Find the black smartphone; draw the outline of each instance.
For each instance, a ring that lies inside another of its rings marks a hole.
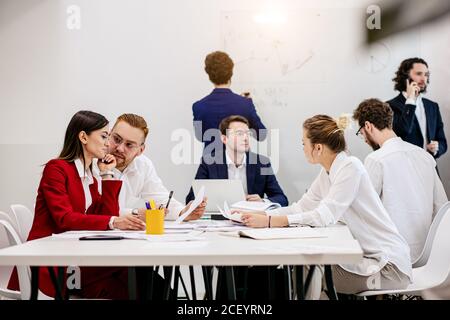
[[[121,236],[105,235],[91,235],[93,236],[88,236],[80,237],[79,239],[80,241],[93,240],[120,240],[125,239],[125,238]]]

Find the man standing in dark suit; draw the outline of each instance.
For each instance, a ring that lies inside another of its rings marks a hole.
[[[425,149],[436,158],[439,157],[447,151],[447,142],[445,137],[443,124],[438,104],[437,103],[423,97],[429,83],[429,76],[428,65],[422,58],[411,58],[403,61],[400,66],[393,80],[395,84],[395,89],[400,92],[398,96],[388,102],[394,113],[393,128],[396,134],[404,140]]]
[[[195,179],[234,179],[241,180],[246,196],[246,201],[270,201],[284,206],[288,206],[288,200],[278,183],[268,158],[249,151],[249,137],[251,133],[249,129],[249,122],[245,117],[234,115],[223,119],[219,126],[221,134],[221,142],[225,145],[224,149],[217,149],[212,153],[203,155],[201,163],[196,174]],[[192,189],[192,187],[186,199],[187,203],[195,198]],[[266,194],[267,199],[264,198]]]
[[[193,104],[193,116],[195,136],[200,141],[205,143],[205,153],[209,153],[214,149],[211,147],[221,148],[220,133],[218,129],[221,120],[231,115],[240,115],[248,119],[250,125],[250,129],[254,129],[258,140],[264,140],[266,135],[266,128],[258,115],[248,92],[241,95],[233,93],[230,89],[234,64],[231,58],[224,52],[217,51],[208,54],[205,60],[205,70],[209,77],[215,88],[212,93]],[[215,141],[214,145],[207,149],[206,146]]]

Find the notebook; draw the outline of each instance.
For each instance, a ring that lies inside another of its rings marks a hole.
[[[234,232],[229,233],[225,235],[245,237],[257,240],[286,239],[294,239],[317,238],[324,238],[328,237],[324,230],[320,228],[300,227],[293,227],[291,228],[273,228],[253,229],[241,230]]]
[[[281,207],[281,205],[277,203],[270,202],[266,202],[248,201],[239,201],[231,205],[232,210],[233,209],[237,209],[251,211],[264,211],[276,209]]]

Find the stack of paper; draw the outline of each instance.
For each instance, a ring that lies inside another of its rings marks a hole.
[[[235,203],[230,206],[234,209],[239,209],[249,211],[263,211],[276,209],[281,207],[281,205],[277,203],[270,202],[254,201],[240,201]]]

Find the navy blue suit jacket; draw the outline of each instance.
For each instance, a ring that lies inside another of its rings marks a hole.
[[[207,96],[193,104],[193,116],[195,136],[200,141],[205,143],[205,146],[211,143],[214,139],[207,138],[204,142],[204,134],[207,129],[218,129],[221,121],[225,118],[232,115],[239,115],[244,117],[250,122],[250,129],[256,129],[256,140],[264,140],[266,136],[265,130],[259,131],[261,129],[266,129],[257,113],[252,101],[252,99],[244,97],[234,93],[230,89],[224,88],[216,88]],[[196,121],[201,121],[201,126]]]
[[[395,133],[405,141],[416,145],[422,148],[424,143],[423,138],[417,118],[415,114],[416,105],[406,104],[406,99],[401,92],[398,96],[388,102],[394,113],[393,129]],[[443,123],[438,104],[428,99],[422,98],[425,110],[427,129],[426,131],[428,144],[431,140],[438,141],[439,147],[437,154],[433,155],[436,159],[447,151],[447,143],[444,131]]]
[[[277,181],[276,177],[273,173],[269,158],[253,153],[247,153],[246,168],[247,188],[248,194],[257,194],[263,199],[265,194],[269,200],[282,206],[288,206],[288,200]],[[214,157],[214,154],[201,157],[203,158],[196,174],[195,179],[228,179],[228,169],[225,158],[225,153],[220,152],[216,159],[222,159],[211,164],[210,157]],[[186,198],[186,203],[194,199],[194,194],[192,188]],[[268,171],[261,174],[263,168]],[[251,161],[250,159],[256,159],[256,161]],[[208,156],[210,159],[204,160]]]

